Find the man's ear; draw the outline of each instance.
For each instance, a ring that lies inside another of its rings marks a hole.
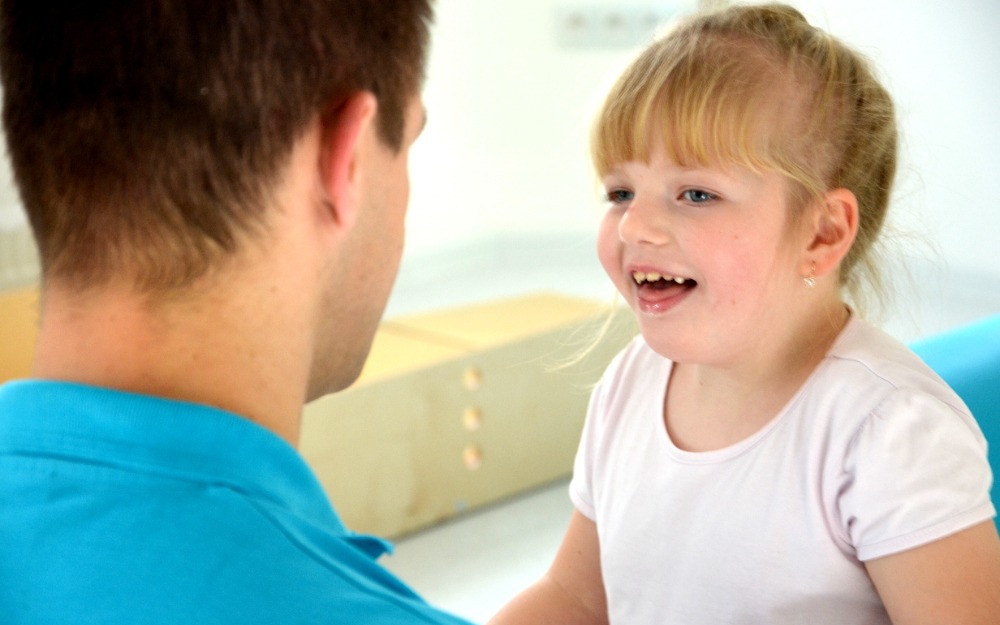
[[[354,223],[360,202],[361,184],[365,164],[366,136],[370,131],[377,111],[377,100],[371,92],[358,92],[353,94],[323,116],[321,138],[319,184],[327,202],[323,202],[324,209],[331,213],[326,217],[341,225],[349,226]]]
[[[858,230],[859,209],[857,200],[854,193],[844,187],[826,191],[814,214],[812,237],[807,249],[802,270],[803,275],[823,276],[831,271],[835,271],[852,246]]]

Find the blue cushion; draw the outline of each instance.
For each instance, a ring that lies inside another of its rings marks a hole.
[[[965,402],[977,420],[989,444],[989,457],[994,477],[991,495],[995,507],[1000,509],[1000,314],[914,342],[910,347],[945,380]]]

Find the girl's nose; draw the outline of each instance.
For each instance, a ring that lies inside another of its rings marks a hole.
[[[670,240],[669,231],[664,208],[652,202],[644,201],[634,198],[620,219],[618,226],[619,238],[623,243],[637,245],[663,245]]]

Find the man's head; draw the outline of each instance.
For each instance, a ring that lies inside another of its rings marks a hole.
[[[406,114],[422,81],[431,13],[428,0],[385,1],[381,0],[236,0],[224,3],[183,0],[94,1],[51,8],[21,0],[3,0],[0,16],[0,70],[4,91],[4,121],[15,177],[39,246],[45,279],[81,289],[113,279],[125,279],[142,291],[155,292],[188,285],[265,228],[266,212],[295,142],[316,119],[338,109],[351,94],[367,90],[377,98],[377,130],[389,150],[400,151],[405,140]]]
[[[426,119],[422,99],[413,96],[406,109],[403,139],[399,149],[392,149],[381,141],[375,128],[364,120],[374,104],[368,101],[370,94],[357,94],[325,124],[328,139],[321,141],[325,154],[320,185],[329,200],[325,210],[313,211],[314,219],[302,219],[316,234],[305,239],[328,236],[335,243],[333,253],[320,271],[318,317],[311,325],[315,328],[313,358],[307,395],[307,400],[344,388],[356,379],[366,359],[377,325],[380,320],[399,266],[403,250],[405,217],[409,194],[408,156],[410,148],[423,129]],[[298,187],[300,197],[310,195],[307,177]]]

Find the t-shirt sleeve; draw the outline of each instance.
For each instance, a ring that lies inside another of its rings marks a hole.
[[[600,433],[601,427],[599,421],[603,406],[604,388],[607,382],[606,376],[593,391],[590,398],[585,422],[574,463],[573,475],[569,487],[570,498],[577,510],[589,519],[596,522],[596,513],[593,496],[593,474],[600,441]]]
[[[974,419],[969,415],[929,394],[905,389],[897,389],[881,402],[856,433],[846,453],[838,506],[841,526],[846,539],[855,547],[859,560],[866,561],[929,543],[991,518],[996,514],[989,496],[992,477],[986,454],[986,442]]]
[[[619,410],[613,404],[623,391],[623,385],[631,386],[635,358],[641,353],[644,345],[639,336],[635,338],[612,359],[592,393],[589,401],[586,418],[574,464],[573,476],[569,488],[570,498],[577,510],[589,519],[596,522],[597,493],[595,493],[595,476],[600,469],[609,435],[608,429],[617,417],[615,413]]]

